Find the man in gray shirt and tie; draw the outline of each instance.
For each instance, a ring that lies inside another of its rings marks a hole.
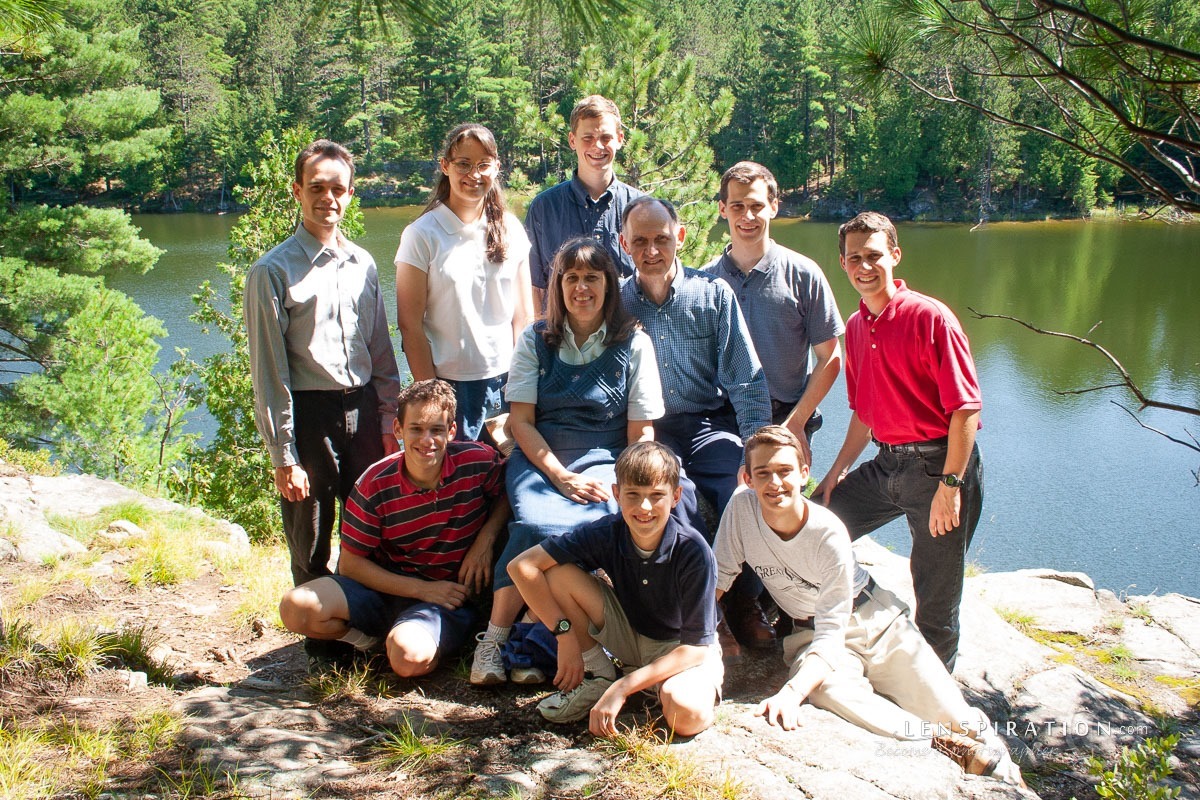
[[[400,379],[373,257],[340,234],[339,225],[352,199],[354,167],[351,154],[338,143],[318,139],[296,157],[293,192],[303,216],[293,235],[262,257],[248,272],[243,302],[255,399],[255,421],[271,455],[275,485],[281,495],[283,526],[290,552],[293,581],[298,585],[330,573],[328,565],[337,500],[344,501],[363,469],[398,448],[392,430]]]

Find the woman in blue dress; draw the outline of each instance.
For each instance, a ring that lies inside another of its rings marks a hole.
[[[480,634],[470,679],[476,685],[499,684],[507,679],[500,651],[524,602],[506,572],[510,559],[547,538],[619,510],[611,492],[616,458],[628,444],[653,438],[653,421],[665,413],[657,365],[651,341],[621,305],[617,270],[604,248],[590,237],[569,240],[555,257],[550,278],[546,318],[525,329],[515,347],[505,395],[510,405],[509,430],[517,445],[508,461],[506,483],[514,520],[509,524],[509,540],[495,567],[493,610],[487,632]],[[513,670],[512,681],[531,684],[545,679],[538,669]]]

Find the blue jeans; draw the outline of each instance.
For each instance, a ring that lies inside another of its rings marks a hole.
[[[490,378],[464,381],[445,380],[454,388],[457,408],[455,421],[457,428],[456,439],[460,441],[479,441],[485,420],[508,409],[507,403],[503,398],[503,389],[507,381],[507,373]]]
[[[944,471],[946,448],[926,446],[927,451],[919,453],[893,453],[881,449],[873,460],[862,464],[848,475],[831,493],[829,507],[846,525],[853,540],[868,534],[901,515],[906,517],[912,539],[910,566],[916,602],[915,621],[920,632],[952,673],[959,640],[959,612],[964,578],[965,556],[980,516],[983,499],[983,471],[978,445],[971,453],[961,490],[960,525],[938,538],[931,535],[928,528],[930,507]]]

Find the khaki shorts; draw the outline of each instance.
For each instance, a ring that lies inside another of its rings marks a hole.
[[[601,644],[627,668],[636,668],[644,666],[674,650],[681,643],[677,640],[656,640],[639,633],[632,627],[613,590],[606,582],[596,579],[597,586],[603,594],[604,628],[599,630],[595,625],[589,625],[589,635]],[[724,666],[719,642],[707,646],[706,658],[701,664],[684,671],[680,675],[692,673],[713,687],[717,704],[721,701]],[[661,681],[654,689],[661,690]]]

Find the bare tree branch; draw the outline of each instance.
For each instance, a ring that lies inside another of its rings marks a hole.
[[[1111,0],[1103,4],[1061,0],[890,0],[888,18],[863,14],[849,38],[849,65],[870,84],[884,75],[897,77],[928,98],[969,108],[1000,124],[1047,136],[1083,154],[1115,166],[1135,181],[1140,190],[1180,210],[1200,213],[1200,53],[1190,48],[1190,40],[1131,0]],[[955,74],[1022,83],[1049,105],[1027,104],[1007,109],[992,96],[957,89],[950,78]],[[930,53],[945,53],[944,65],[929,60]],[[1047,107],[1058,119],[1046,117]]]
[[[1159,401],[1147,397],[1117,358],[1103,346],[1091,340],[1072,334],[1043,329],[1031,323],[1009,315],[984,314],[968,306],[969,311],[979,319],[1004,319],[1015,322],[1036,333],[1049,336],[1067,339],[1092,348],[1102,354],[1120,374],[1122,381],[1114,386],[1123,386],[1139,400],[1141,410],[1148,408],[1158,408],[1192,415],[1200,416],[1200,408]],[[1095,389],[1112,387],[1092,387]]]
[[[1124,405],[1114,400],[1109,401],[1124,410],[1140,427],[1160,435],[1173,442],[1193,450],[1200,452],[1200,443],[1195,436],[1185,429],[1192,441],[1190,442],[1177,438],[1159,429],[1146,424],[1130,409]]]

